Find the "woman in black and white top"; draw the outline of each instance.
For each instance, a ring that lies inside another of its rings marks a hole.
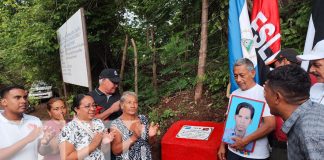
[[[96,108],[97,106],[91,96],[82,94],[78,94],[74,99],[72,107],[72,111],[76,112],[75,118],[64,127],[60,134],[59,138],[61,159],[71,159],[100,160],[104,160],[104,152],[109,151],[109,143],[114,139],[114,133],[110,133],[106,132],[103,122],[100,120],[95,118]]]
[[[112,143],[112,150],[115,155],[117,160],[150,160],[152,159],[150,147],[150,143],[153,143],[155,139],[159,126],[160,125],[152,123],[150,126],[147,118],[143,115],[138,115],[138,102],[137,95],[133,92],[124,92],[120,100],[121,110],[122,108],[123,113],[120,117],[113,121],[111,125],[111,130],[116,132],[115,138]]]

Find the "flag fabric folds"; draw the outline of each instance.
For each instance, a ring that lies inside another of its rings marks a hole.
[[[315,45],[319,42],[324,40],[324,8],[323,10],[324,5],[324,1],[322,0],[313,0],[312,8],[312,12],[310,17],[308,29],[305,44],[303,54],[311,54],[315,52],[312,52],[312,51]],[[303,61],[301,66],[306,70],[308,70],[308,61]]]
[[[259,81],[261,85],[266,81],[266,76],[270,69],[269,69],[268,65],[274,62],[277,55],[280,51],[281,45],[280,22],[279,9],[278,4],[278,0],[253,0],[253,6],[251,20],[251,24],[252,30],[254,34],[254,45],[256,49],[258,60]]]
[[[228,22],[229,40],[228,44],[229,54],[230,81],[231,85],[231,92],[237,89],[238,87],[235,81],[233,72],[234,64],[238,59],[243,58],[249,58],[254,64],[257,70],[257,59],[253,43],[253,33],[251,29],[249,14],[248,13],[246,0],[229,0],[229,15]],[[258,74],[256,74],[256,80],[258,83]]]

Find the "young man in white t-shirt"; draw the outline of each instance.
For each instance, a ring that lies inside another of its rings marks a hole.
[[[24,88],[19,86],[8,86],[0,89],[0,95],[1,105],[4,110],[0,112],[0,135],[1,139],[0,144],[0,159],[21,160],[23,159],[30,160],[38,159],[38,151],[41,153],[45,153],[46,148],[48,147],[48,143],[54,135],[52,134],[51,130],[45,130],[42,133],[42,125],[40,120],[36,117],[24,114],[26,110],[27,106],[27,95]],[[40,138],[40,134],[44,134],[42,138]]]
[[[236,142],[233,144],[228,146],[229,151],[226,157],[225,152],[225,143],[223,142],[221,143],[220,148],[218,152],[218,156],[220,160],[224,160],[226,159],[230,160],[251,159],[265,159],[269,158],[269,145],[268,141],[267,136],[270,132],[274,130],[275,126],[275,118],[270,114],[270,110],[268,105],[266,103],[262,116],[262,121],[259,128],[251,134],[243,138],[236,137],[232,139]],[[239,88],[232,93],[232,95],[235,95],[265,102],[263,87],[255,83],[254,79],[255,73],[253,63],[248,59],[244,58],[238,60],[234,65],[234,70],[233,68],[235,80]],[[256,141],[255,146],[253,152],[249,152],[243,151],[244,147],[253,141]]]

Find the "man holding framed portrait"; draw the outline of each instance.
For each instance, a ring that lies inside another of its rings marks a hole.
[[[247,58],[243,58],[236,61],[233,69],[235,80],[239,88],[232,93],[228,109],[226,113],[227,117],[227,122],[231,122],[236,123],[234,117],[237,117],[235,113],[238,107],[238,104],[244,102],[248,103],[253,104],[254,112],[253,119],[251,113],[251,123],[256,123],[253,125],[251,124],[248,126],[246,131],[241,130],[242,134],[244,132],[244,136],[239,136],[239,132],[233,133],[238,135],[231,137],[232,143],[224,141],[226,138],[226,129],[224,133],[223,140],[220,146],[218,153],[218,157],[222,160],[229,159],[229,160],[252,159],[265,159],[269,158],[269,145],[268,141],[267,136],[270,132],[274,130],[275,126],[275,118],[270,113],[269,106],[265,103],[264,92],[263,87],[257,84],[254,80],[255,72],[253,63]],[[228,144],[228,151],[227,156],[225,156],[226,150],[224,145]],[[250,126],[254,126],[255,130],[253,132]],[[248,146],[254,143],[254,148],[252,148]],[[235,125],[226,125],[230,128]],[[259,115],[255,115],[257,110]],[[235,98],[240,98],[237,100],[233,99]],[[236,106],[234,108],[230,106]],[[246,109],[245,112],[249,112]],[[247,120],[250,117],[246,117]],[[259,121],[258,123],[257,118]]]

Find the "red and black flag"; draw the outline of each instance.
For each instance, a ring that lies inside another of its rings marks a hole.
[[[269,70],[267,65],[272,63],[280,50],[281,37],[280,30],[280,20],[279,15],[278,0],[253,0],[253,7],[251,21],[252,19],[251,25],[254,36],[253,38],[258,58],[258,62],[260,81],[262,85],[265,80],[266,75]]]

